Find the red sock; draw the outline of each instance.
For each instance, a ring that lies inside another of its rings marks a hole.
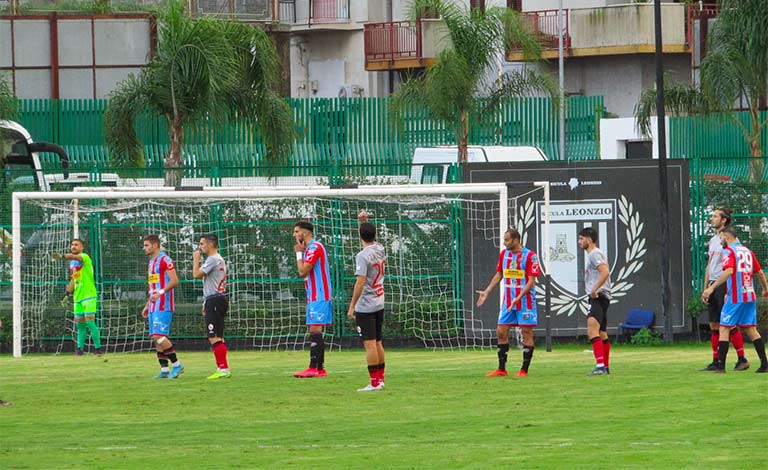
[[[595,356],[597,366],[605,366],[604,357],[604,352],[603,343],[600,337],[591,338],[591,342],[594,356]]]
[[[213,350],[218,369],[228,369],[227,354],[227,345],[223,342],[219,342],[213,345]]]
[[[377,371],[379,380],[383,382],[384,380],[384,376],[385,370],[383,365],[381,365],[379,370]]]
[[[744,358],[744,340],[742,332],[739,328],[734,328],[730,334],[730,339],[736,351],[739,358]]]
[[[379,376],[379,372],[376,368],[376,366],[368,366],[369,376],[370,376],[371,386],[375,387],[379,385],[380,380]]]
[[[610,367],[609,366],[609,358],[610,354],[611,344],[609,340],[603,340],[603,344],[604,362],[606,368]]]
[[[713,359],[716,360],[719,358],[718,352],[719,342],[719,331],[711,331],[711,345],[713,352]]]

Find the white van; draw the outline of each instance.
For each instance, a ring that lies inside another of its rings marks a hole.
[[[436,147],[415,148],[409,183],[414,184],[440,184],[453,180],[448,174],[452,164],[458,162],[458,146],[440,146]],[[548,159],[541,149],[536,147],[522,146],[469,146],[467,159],[468,163],[493,162],[518,162],[547,161]]]
[[[0,168],[11,170],[19,168],[30,168],[34,170],[32,176],[28,178],[30,182],[34,181],[35,186],[42,191],[50,190],[49,178],[45,175],[42,169],[39,153],[48,152],[56,154],[61,162],[62,173],[56,176],[60,180],[68,180],[70,176],[68,172],[69,162],[68,156],[63,148],[55,144],[42,142],[34,142],[29,132],[22,126],[16,122],[0,120],[0,160],[2,164]]]

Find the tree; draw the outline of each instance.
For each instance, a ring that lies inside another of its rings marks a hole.
[[[242,23],[208,17],[190,18],[184,14],[183,5],[179,0],[171,0],[158,15],[158,43],[155,56],[138,75],[131,75],[113,92],[104,117],[104,131],[112,162],[118,165],[127,163],[143,167],[144,155],[134,126],[137,115],[146,110],[166,118],[169,128],[170,149],[165,161],[166,169],[181,167],[184,128],[203,119],[221,120],[229,118],[256,120],[266,147],[266,161],[274,166],[285,161],[292,151],[293,125],[289,106],[275,91],[280,80],[280,63],[275,47],[264,31]],[[179,171],[166,171],[166,185],[178,185],[181,177]]]
[[[18,101],[15,97],[9,84],[0,76],[0,120],[8,120],[15,119],[18,114]]]
[[[762,134],[768,125],[768,119],[761,120],[759,114],[761,101],[768,97],[768,10],[764,0],[722,0],[720,14],[710,30],[707,54],[701,65],[700,88],[679,84],[665,89],[665,109],[671,114],[719,114],[726,117],[738,127],[750,147],[750,179],[754,182],[760,182],[764,169],[763,157],[760,145]],[[650,118],[655,115],[656,90],[648,89],[643,91],[635,110],[637,125],[643,134],[649,135],[651,126]],[[747,123],[742,122],[732,106],[741,97],[745,97],[749,110]]]
[[[551,97],[556,108],[559,103],[559,87],[549,75],[530,68],[502,74],[492,83],[487,83],[486,79],[496,68],[511,44],[521,44],[527,59],[541,58],[541,46],[529,32],[521,16],[514,10],[502,7],[481,8],[458,5],[448,0],[415,0],[410,7],[410,18],[415,22],[423,12],[439,15],[445,25],[450,45],[440,52],[435,63],[420,76],[408,79],[393,96],[391,111],[396,122],[402,122],[404,112],[411,106],[427,107],[434,118],[443,123],[453,134],[458,146],[458,162],[467,162],[467,151],[470,122],[496,106],[501,99],[527,96],[534,94],[545,94]]]

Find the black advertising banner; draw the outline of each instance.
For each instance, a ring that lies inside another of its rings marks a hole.
[[[584,252],[577,245],[577,233],[584,227],[594,227],[599,235],[598,245],[608,256],[614,296],[609,311],[609,331],[613,333],[631,307],[655,311],[655,325],[662,326],[661,305],[660,196],[657,161],[614,160],[610,161],[573,162],[490,163],[469,164],[464,167],[464,183],[504,182],[509,185],[509,225],[521,231],[524,246],[538,253],[543,269],[551,275],[551,323],[553,336],[571,336],[585,333],[588,304],[584,284]],[[671,313],[674,332],[686,331],[690,328],[685,306],[691,287],[689,188],[687,160],[669,160],[668,167],[670,262]],[[467,260],[464,283],[465,299],[476,298],[475,290],[484,288],[494,274],[499,250],[498,245],[474,233],[470,223],[465,228],[465,255]],[[484,307],[465,305],[473,311],[475,330],[465,332],[470,336],[488,336],[495,326],[499,311],[498,287]],[[534,191],[534,181],[548,181],[550,185],[550,246],[545,248],[542,233],[545,211],[543,190]],[[545,314],[543,276],[537,284],[538,330],[543,330]],[[548,248],[549,261],[545,255]]]

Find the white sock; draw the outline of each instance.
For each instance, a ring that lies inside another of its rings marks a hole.
[[[177,360],[177,361],[173,363],[173,366],[176,367],[180,365],[181,364],[180,361]]]
[[[161,367],[161,372],[167,372],[165,373],[169,372],[169,368],[167,367]]]

